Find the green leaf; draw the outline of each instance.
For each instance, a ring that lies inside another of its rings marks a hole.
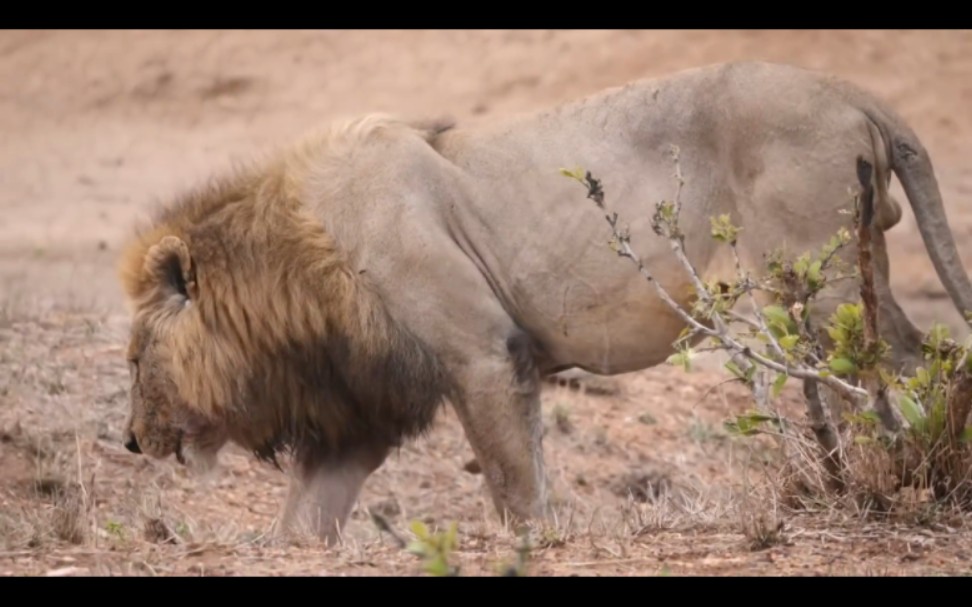
[[[793,265],[793,269],[796,274],[801,277],[805,277],[810,263],[810,258],[809,253],[804,253],[795,261]]]
[[[907,395],[901,393],[899,400],[899,407],[902,414],[911,426],[916,427],[921,426],[925,418],[924,413],[918,404]]]
[[[769,305],[763,308],[762,313],[770,323],[777,323],[787,327],[791,320],[789,315],[785,309],[777,305]]]
[[[724,365],[735,377],[739,379],[747,385],[751,385],[754,377],[757,370],[756,366],[751,364],[744,372],[734,361],[730,360]]]
[[[845,303],[839,305],[835,312],[837,323],[845,327],[853,327],[861,323],[862,307],[857,304],[851,304]]]
[[[433,576],[443,577],[451,575],[452,571],[442,555],[440,554],[427,561],[424,567],[425,572]]]
[[[687,349],[671,355],[665,360],[674,366],[681,366],[686,372],[690,371],[692,354],[690,350]]]
[[[410,528],[414,535],[421,540],[428,541],[430,538],[428,527],[420,520],[415,520],[411,521]]]
[[[559,170],[562,175],[576,180],[585,185],[586,185],[586,173],[583,168],[577,167],[573,169],[560,168]]]
[[[105,523],[105,528],[108,533],[116,536],[123,539],[124,533],[124,527],[121,523],[114,521],[109,521]]]
[[[845,413],[844,418],[849,422],[874,427],[881,421],[878,415],[875,411],[864,411],[860,413]]]
[[[427,548],[424,542],[418,540],[414,540],[409,542],[405,550],[410,553],[418,556],[425,557],[427,553]]]
[[[753,411],[751,410],[744,414],[744,417],[756,423],[761,423],[769,421],[776,421],[778,418],[775,416],[765,414],[758,411]]]
[[[781,392],[788,378],[787,374],[779,373],[773,383],[772,388],[772,397],[777,398]]]
[[[743,378],[744,374],[738,365],[732,360],[728,360],[723,366],[738,378]]]
[[[859,445],[863,445],[872,444],[876,442],[873,438],[863,435],[859,435],[854,437],[854,443]]]
[[[738,233],[742,229],[733,225],[728,214],[723,214],[719,216],[710,218],[711,230],[711,234],[714,239],[720,242],[729,243],[734,243],[737,239]]]
[[[757,411],[751,411],[736,416],[734,421],[726,421],[723,425],[726,430],[731,434],[743,436],[751,436],[762,432],[759,428],[760,425],[767,422],[775,422],[778,426],[781,421],[777,417],[764,414]]]
[[[675,207],[674,202],[662,200],[655,206],[660,216],[663,220],[670,221],[674,218],[674,213]]]
[[[827,332],[830,337],[836,344],[841,345],[845,344],[849,338],[849,334],[846,329],[838,326],[834,327],[827,327]]]
[[[778,340],[780,345],[785,351],[789,352],[795,347],[799,340],[799,335],[785,335]]]
[[[822,261],[820,260],[812,262],[808,268],[806,276],[808,281],[815,286],[820,284],[823,278],[822,271]]]
[[[972,426],[966,426],[961,434],[960,439],[961,442],[966,443],[972,441]]]
[[[751,436],[759,433],[759,430],[752,424],[744,420],[738,420],[734,422],[727,421],[723,424],[728,434],[742,436]]]
[[[829,366],[833,372],[839,375],[849,375],[854,373],[857,369],[856,365],[851,360],[844,358],[835,358],[830,361]]]
[[[946,340],[950,339],[950,331],[946,325],[936,322],[933,325],[928,334],[928,341],[933,348],[937,349],[944,344]]]
[[[890,387],[900,389],[901,383],[899,378],[894,374],[888,371],[883,368],[879,367],[878,370],[879,377],[882,382]]]
[[[725,363],[724,367],[737,378],[747,383],[751,381],[752,377],[756,370],[754,366],[751,365],[745,373],[733,360],[730,360]]]
[[[763,315],[766,319],[771,334],[778,339],[785,335],[795,333],[796,326],[789,314],[786,310],[777,305],[769,305],[762,309]]]
[[[842,240],[839,234],[838,234],[831,237],[831,238],[822,250],[824,256],[828,256],[835,252],[842,244]]]

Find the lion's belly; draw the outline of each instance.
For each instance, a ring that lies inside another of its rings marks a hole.
[[[581,315],[564,324],[563,333],[559,337],[549,340],[547,347],[557,366],[576,366],[592,372],[606,374],[623,373],[657,365],[665,360],[673,351],[672,343],[677,339],[685,324],[668,307],[648,304],[642,309],[640,318],[628,318],[623,321],[603,320],[603,314],[592,314],[589,318]]]
[[[660,364],[674,351],[672,345],[685,327],[684,321],[659,298],[650,284],[631,267],[622,267],[612,276],[603,275],[585,280],[575,275],[563,277],[556,288],[548,288],[543,296],[534,296],[518,313],[518,323],[536,339],[543,349],[546,366],[552,367],[577,366],[596,373],[611,374],[632,371]],[[669,291],[685,306],[688,302],[688,296],[692,291],[691,284],[682,277],[664,280]]]

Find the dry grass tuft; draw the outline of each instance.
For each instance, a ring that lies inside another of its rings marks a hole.
[[[173,531],[169,527],[161,518],[146,518],[143,523],[143,537],[147,542],[155,544],[176,544],[180,542],[178,535]]]
[[[69,483],[56,493],[54,501],[54,507],[51,518],[51,524],[55,535],[60,539],[76,545],[83,544],[89,536],[90,530],[90,522],[86,496],[83,487],[77,483]]]
[[[753,551],[763,550],[779,544],[785,544],[787,540],[785,533],[785,524],[783,519],[777,517],[774,513],[762,512],[749,512],[743,513],[742,532],[748,542],[749,549]]]

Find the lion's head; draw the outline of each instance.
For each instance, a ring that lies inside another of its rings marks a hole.
[[[230,440],[270,461],[281,451],[301,451],[305,457],[333,457],[365,445],[389,447],[427,428],[451,386],[437,357],[406,328],[393,321],[375,291],[347,263],[321,225],[288,190],[288,177],[280,165],[271,165],[260,172],[242,174],[196,190],[170,206],[126,248],[121,258],[120,277],[134,311],[128,354],[132,374],[131,409],[125,440],[130,450],[161,458],[174,454],[183,462],[210,464],[219,449]]]
[[[224,422],[212,416],[208,416],[189,402],[175,379],[179,374],[174,367],[177,350],[185,345],[180,340],[194,298],[199,296],[186,243],[175,236],[167,235],[146,250],[141,266],[131,278],[139,280],[128,283],[133,297],[137,298],[138,311],[134,317],[127,354],[131,378],[130,398],[131,409],[125,432],[125,445],[130,451],[160,458],[174,454],[179,461],[206,468],[211,466],[219,449],[226,443],[228,438]]]

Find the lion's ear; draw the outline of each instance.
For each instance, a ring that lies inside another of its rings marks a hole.
[[[147,251],[144,262],[144,270],[159,289],[168,294],[176,293],[190,300],[195,300],[198,296],[198,289],[195,270],[188,246],[183,240],[175,236],[170,235],[164,237]]]

